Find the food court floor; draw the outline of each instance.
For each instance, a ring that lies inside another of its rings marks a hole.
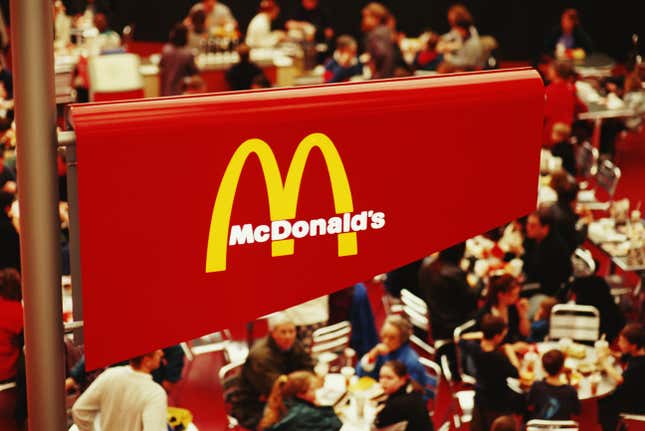
[[[198,356],[191,362],[187,362],[182,380],[172,392],[170,402],[193,411],[195,425],[202,431],[225,431],[227,424],[221,390],[216,373],[223,364],[222,353],[210,353]],[[623,174],[617,189],[616,198],[628,197],[635,204],[641,201],[645,203],[645,127],[640,135],[632,134],[618,143],[616,161]],[[381,299],[383,292],[381,286],[373,286],[369,288],[371,304],[379,327],[385,317]],[[448,386],[442,386],[439,391],[439,397],[436,404],[435,420],[440,421],[445,418],[450,406],[450,396]],[[588,408],[590,413],[581,418],[581,429],[587,431],[600,431],[595,425],[595,401]],[[234,337],[241,340],[245,333],[244,324],[240,323],[239,328],[231,328]],[[264,334],[255,333],[256,337]]]

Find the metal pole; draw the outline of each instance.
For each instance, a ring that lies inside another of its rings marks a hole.
[[[56,112],[54,86],[53,32],[52,6],[50,0],[12,0],[10,5],[13,55],[18,146],[17,158],[21,235],[21,252],[25,325],[25,343],[29,430],[65,431],[66,427],[64,380],[64,357],[62,311],[60,281],[60,236],[56,160]]]

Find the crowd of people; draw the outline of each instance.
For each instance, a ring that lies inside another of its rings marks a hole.
[[[546,378],[532,383],[526,394],[519,394],[506,384],[507,377],[520,377],[520,358],[548,336],[551,311],[555,305],[570,301],[599,310],[600,332],[613,347],[599,356],[599,367],[616,385],[616,391],[598,402],[599,421],[604,431],[615,431],[620,413],[645,414],[645,404],[641,382],[645,381],[645,329],[630,313],[618,307],[603,276],[572,265],[572,257],[587,239],[587,228],[594,214],[578,202],[577,155],[580,143],[589,138],[590,128],[576,116],[588,109],[575,88],[579,77],[572,61],[590,54],[594,47],[574,9],[566,9],[558,27],[545,38],[544,56],[535,64],[545,80],[545,113],[543,147],[562,160],[562,170],[551,175],[550,185],[557,195],[557,200],[504,227],[485,233],[502,265],[471,281],[476,259],[462,243],[388,273],[384,281],[387,296],[396,300],[405,288],[426,302],[430,330],[419,335],[429,344],[452,339],[457,328],[474,318],[472,334],[459,347],[449,342],[437,354],[448,358],[449,370],[457,375],[463,366],[476,380],[472,430],[518,430],[521,422],[532,419],[564,420],[578,417],[583,409],[576,389],[560,377],[567,372],[565,355],[558,349],[548,350],[540,359]],[[352,347],[360,354],[354,366],[357,377],[368,376],[379,382],[384,392],[373,423],[378,429],[406,421],[408,431],[433,429],[428,400],[436,398],[437,380],[426,371],[410,341],[416,328],[404,315],[388,314],[378,335],[363,285],[356,285],[346,298],[342,292],[308,304],[305,313],[293,308],[270,317],[268,335],[253,344],[242,369],[231,413],[247,430],[338,430],[343,426],[333,407],[318,405],[315,391],[323,385],[310,350],[312,330],[329,322],[352,320]],[[321,56],[325,83],[407,76],[418,70],[448,72],[479,70],[491,66],[489,55],[494,43],[480,35],[468,8],[457,3],[446,12],[450,30],[447,34],[426,33],[423,46],[410,64],[403,57],[395,17],[382,3],[370,2],[361,10],[362,41],[337,32],[319,0],[302,0],[297,9],[280,20],[281,6],[274,0],[262,0],[243,37],[232,9],[216,0],[200,0],[172,28],[159,62],[162,95],[193,94],[206,90],[195,57],[212,36],[240,41],[236,48],[239,59],[224,75],[231,91],[271,87],[261,67],[252,61],[252,49],[273,48],[288,40],[326,44],[331,48]],[[182,375],[184,356],[181,346],[173,346],[134,358],[99,372],[86,373],[82,352],[68,362],[66,389],[81,393],[71,412],[79,431],[91,430],[97,419],[104,430],[165,429],[169,395]],[[15,161],[16,136],[13,132],[13,86],[11,73],[3,63],[0,72],[0,309],[0,429],[12,429],[25,418],[19,231]],[[54,1],[54,46],[65,49],[71,42],[73,29],[96,29],[91,49],[98,53],[123,49],[121,36],[110,28],[111,10],[100,0],[66,2]],[[602,80],[600,90],[630,101],[643,92],[637,63],[627,63],[623,75]],[[611,160],[619,132],[630,126],[616,119],[603,126],[600,151]],[[69,274],[67,208],[61,204],[61,250],[65,273]],[[82,62],[78,64],[74,83],[80,100],[86,99],[90,84]],[[59,158],[61,196],[66,200],[64,158]],[[612,364],[614,359],[625,368],[621,375]],[[355,320],[347,309],[362,310]],[[463,365],[456,350],[464,350]]]

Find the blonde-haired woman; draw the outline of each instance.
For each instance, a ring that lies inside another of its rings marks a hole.
[[[281,375],[274,384],[265,409],[263,417],[258,426],[258,431],[298,431],[302,430],[321,431],[337,431],[341,428],[342,424],[330,406],[325,407],[316,405],[315,391],[320,387],[320,381],[313,373],[306,371],[297,371],[286,375]]]

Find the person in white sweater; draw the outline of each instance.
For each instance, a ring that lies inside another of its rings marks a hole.
[[[93,431],[95,420],[99,420],[101,431],[167,431],[166,419],[167,413],[167,395],[163,388],[152,380],[151,372],[158,368],[163,355],[162,349],[131,359],[129,365],[110,368],[103,372],[76,401],[72,409],[73,418],[75,423],[80,431]]]
[[[280,42],[284,40],[286,36],[284,31],[277,30],[271,31],[271,22],[277,18],[280,12],[280,8],[274,0],[262,0],[260,4],[260,11],[251,21],[247,29],[246,40],[246,44],[252,48],[270,48],[274,47]]]

